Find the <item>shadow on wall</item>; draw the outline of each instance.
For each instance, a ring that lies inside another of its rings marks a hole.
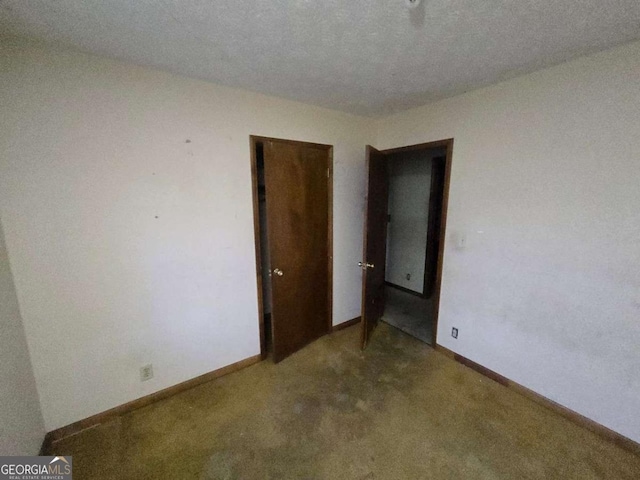
[[[45,434],[45,430],[26,340],[7,252],[2,224],[0,219],[0,391],[0,424],[2,428],[0,438],[0,455],[38,455]]]

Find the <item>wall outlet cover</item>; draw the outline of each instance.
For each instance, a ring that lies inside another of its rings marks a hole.
[[[451,332],[451,336],[456,339],[458,338],[458,328],[454,327],[453,327]]]

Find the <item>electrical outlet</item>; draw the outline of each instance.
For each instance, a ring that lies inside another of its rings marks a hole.
[[[142,381],[146,381],[152,379],[154,375],[153,372],[153,367],[152,363],[144,366],[143,365],[140,369],[140,380]]]
[[[406,280],[409,281],[411,280],[411,275],[412,274],[408,273],[406,275]]]
[[[451,336],[456,339],[458,338],[458,328],[454,327],[453,327],[451,332]]]

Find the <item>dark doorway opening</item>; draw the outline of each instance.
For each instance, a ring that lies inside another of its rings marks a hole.
[[[382,151],[368,147],[368,187],[365,225],[364,260],[361,264],[363,271],[363,347],[380,319],[431,345],[436,346],[438,314],[447,205],[453,139]]]
[[[425,149],[399,152],[387,156],[389,186],[385,273],[385,294],[386,300],[382,320],[427,343],[432,343],[433,297],[437,268],[438,244],[446,152],[444,146]]]

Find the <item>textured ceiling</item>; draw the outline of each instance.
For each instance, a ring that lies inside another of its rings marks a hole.
[[[410,108],[628,41],[640,38],[640,0],[423,0],[418,9],[406,9],[404,0],[13,0],[0,0],[0,30],[6,33],[35,38],[215,82],[354,113],[375,116]]]

